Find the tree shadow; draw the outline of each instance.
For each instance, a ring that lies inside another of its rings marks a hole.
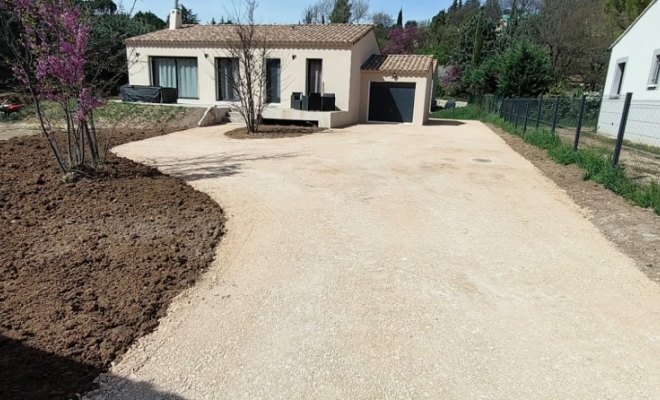
[[[159,168],[162,172],[189,182],[192,181],[232,176],[241,173],[244,168],[246,163],[263,160],[274,160],[292,158],[298,156],[296,153],[280,153],[282,154],[266,155],[238,154],[226,155],[209,155],[191,158],[182,159],[170,158],[164,158],[146,161],[154,167]]]
[[[429,119],[425,125],[430,126],[460,126],[465,124],[465,122],[460,121],[456,120],[436,119]]]
[[[78,361],[73,358],[53,354],[31,347],[20,341],[12,339],[0,334],[0,400],[50,400],[77,399],[76,393],[82,395],[97,388],[97,384],[93,382],[102,371],[102,367]],[[134,399],[154,399],[185,400],[181,397],[156,391],[150,384],[120,380],[120,384],[123,392],[128,393]]]

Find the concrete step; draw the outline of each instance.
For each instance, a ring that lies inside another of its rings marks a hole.
[[[244,122],[243,118],[239,115],[239,117],[232,117],[226,116],[222,118],[222,122],[224,123],[239,124],[244,124]]]
[[[240,113],[235,111],[231,111],[227,113],[230,118],[242,119],[242,117]]]

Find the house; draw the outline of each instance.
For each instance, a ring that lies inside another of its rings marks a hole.
[[[633,92],[633,101],[636,107],[632,108],[627,127],[626,139],[643,143],[647,140],[640,134],[631,134],[627,132],[644,132],[652,124],[658,124],[656,113],[652,112],[644,112],[637,105],[643,102],[660,101],[660,4],[659,0],[653,0],[649,5],[610,47],[610,59],[598,123],[598,132],[612,137],[616,137],[620,122],[623,103],[626,93]],[[647,143],[657,145],[657,139],[653,138],[654,143]]]
[[[333,24],[315,25],[258,25],[257,32],[265,37],[269,48],[269,55],[265,66],[269,103],[263,114],[264,119],[311,121],[322,127],[336,127],[362,122],[406,123],[420,125],[427,121],[433,95],[434,61],[430,55],[381,55],[372,25]],[[224,78],[237,63],[228,56],[227,44],[236,34],[233,25],[181,25],[180,10],[173,9],[169,29],[154,32],[126,40],[129,63],[129,84],[136,85],[173,87],[178,90],[178,102],[230,109],[236,99]],[[326,111],[300,109],[290,97],[295,93],[309,96],[310,100],[324,94],[334,94],[334,110]]]

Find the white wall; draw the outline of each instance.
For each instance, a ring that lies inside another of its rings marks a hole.
[[[358,122],[359,118],[361,102],[364,101],[361,96],[361,84],[362,78],[361,66],[368,60],[370,56],[375,54],[379,55],[380,51],[374,31],[371,31],[368,35],[353,46],[352,51],[350,89],[349,109],[350,113],[349,119],[351,124]]]
[[[612,137],[616,136],[620,120],[620,115],[617,111],[621,109],[626,92],[633,92],[633,102],[647,100],[660,100],[660,85],[649,86],[649,79],[655,60],[654,55],[660,48],[660,2],[656,2],[632,27],[628,32],[621,37],[611,51],[602,104],[598,125],[598,132]],[[619,97],[612,94],[618,62],[626,60],[626,65]],[[653,118],[655,113],[640,113],[639,118],[644,118],[644,114],[649,118]],[[632,134],[626,134],[626,139],[638,141]],[[631,132],[635,131],[635,126],[629,123],[628,127]],[[654,121],[659,125],[660,121]],[[643,129],[640,125],[639,129]]]
[[[269,58],[279,58],[281,62],[281,104],[272,106],[284,108],[290,108],[290,97],[292,92],[306,92],[306,72],[307,58],[323,59],[323,69],[322,76],[324,93],[334,93],[336,97],[336,106],[343,111],[349,111],[351,75],[351,51],[347,48],[318,49],[300,48],[296,49],[272,49]],[[215,58],[228,56],[224,50],[216,48],[164,47],[136,47],[127,49],[129,60],[129,84],[134,85],[153,85],[149,57],[195,57],[198,61],[199,99],[195,100],[187,99],[180,99],[179,103],[228,106],[226,102],[216,101]]]

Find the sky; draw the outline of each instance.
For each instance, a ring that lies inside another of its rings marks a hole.
[[[370,0],[370,12],[383,11],[390,14],[396,19],[399,10],[402,6],[404,21],[411,20],[421,20],[430,19],[442,9],[446,9],[451,4],[452,0],[438,0],[434,1],[424,0],[415,0],[411,1],[401,0]],[[281,24],[290,23],[297,23],[301,20],[302,11],[306,6],[315,2],[315,0],[260,0],[256,15],[257,22],[266,24],[277,23]],[[217,20],[228,15],[224,8],[232,9],[232,0],[221,1],[217,0],[180,0],[181,4],[193,10],[199,16],[201,23],[208,23],[213,17]],[[167,17],[174,4],[174,0],[136,0],[135,11],[151,11],[163,19]],[[123,0],[124,8],[130,8],[135,0]],[[121,0],[115,3],[122,3]]]

